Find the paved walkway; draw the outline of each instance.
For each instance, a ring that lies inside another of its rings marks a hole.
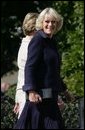
[[[17,83],[17,79],[18,75],[17,71],[13,71],[9,72],[2,77],[1,78],[1,83],[4,82],[6,82],[10,84],[11,85],[13,85]]]

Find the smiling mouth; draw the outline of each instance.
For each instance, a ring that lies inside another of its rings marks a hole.
[[[50,31],[54,29],[50,28],[47,28],[47,30],[51,30]]]

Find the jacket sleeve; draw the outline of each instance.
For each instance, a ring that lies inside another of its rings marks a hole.
[[[24,83],[23,90],[27,92],[27,91],[32,90],[36,90],[35,77],[36,68],[41,55],[42,49],[42,38],[37,35],[37,36],[34,37],[29,44],[28,48],[28,52],[27,59],[25,67],[25,79]]]

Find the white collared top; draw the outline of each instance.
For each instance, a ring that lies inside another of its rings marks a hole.
[[[27,58],[28,48],[29,43],[33,36],[25,36],[27,37],[23,38],[19,49],[18,54],[17,62],[19,70],[18,71],[18,80],[17,85],[15,98],[15,102],[18,103],[22,101],[24,103],[26,101],[26,97],[25,93],[22,89],[22,88],[24,84],[24,71]]]

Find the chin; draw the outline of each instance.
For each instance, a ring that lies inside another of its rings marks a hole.
[[[51,33],[46,33],[47,35],[51,35]]]

